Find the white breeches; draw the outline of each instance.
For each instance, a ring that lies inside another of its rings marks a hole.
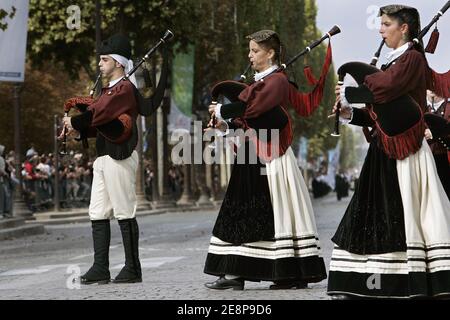
[[[118,220],[134,218],[135,216],[137,204],[136,193],[136,176],[138,165],[138,154],[134,150],[131,156],[123,160],[116,160],[107,155],[99,157],[94,161],[93,168],[94,172],[93,177],[90,206],[89,207],[89,215],[91,220],[96,220],[111,219],[113,215]]]

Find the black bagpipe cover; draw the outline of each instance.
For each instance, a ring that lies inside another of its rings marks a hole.
[[[383,131],[389,136],[395,136],[414,126],[421,119],[421,112],[420,107],[414,99],[408,95],[404,95],[385,103],[371,103],[372,109],[377,117],[378,123]],[[366,76],[382,71],[374,66],[361,62],[350,62],[341,66],[338,70],[339,79],[343,79],[346,74],[351,75],[359,85],[363,84]]]
[[[288,122],[288,117],[279,105],[270,110],[262,114],[258,118],[247,119],[247,122],[251,128],[256,129],[281,129],[285,127]],[[230,101],[231,103],[240,101],[238,97],[242,91],[248,87],[248,85],[244,83],[236,81],[231,80],[227,80],[218,83],[212,88],[211,92],[212,100],[217,101],[220,97],[224,97]]]
[[[424,117],[427,124],[434,137],[445,137],[450,135],[450,122],[448,121],[444,118],[438,115],[431,113],[425,113]]]
[[[242,91],[248,87],[248,85],[244,83],[236,81],[230,80],[225,80],[227,81],[222,81],[213,86],[211,91],[212,101],[216,101],[222,96],[229,100],[231,102],[237,102],[239,101],[238,97]]]

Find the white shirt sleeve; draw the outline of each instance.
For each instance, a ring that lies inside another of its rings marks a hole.
[[[346,98],[345,93],[345,89],[348,87],[344,85],[343,84],[340,88],[340,95],[341,105],[347,107],[351,106],[350,105],[350,104]]]
[[[353,107],[351,107],[351,114],[350,119],[339,117],[340,123],[347,125],[348,124],[352,121],[354,112],[353,111]]]
[[[217,119],[221,120],[223,119],[221,115],[221,112],[220,112],[222,104],[218,103],[217,104],[215,110],[215,114]]]
[[[347,87],[346,85],[342,85],[340,88],[340,99],[341,107],[344,107],[351,108],[351,115],[350,119],[340,117],[340,123],[348,125],[352,120],[353,116],[353,108],[350,104],[346,98],[345,93],[345,91]]]

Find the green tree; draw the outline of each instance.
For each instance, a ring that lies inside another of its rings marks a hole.
[[[51,152],[53,148],[53,114],[63,115],[62,105],[65,99],[77,95],[87,95],[95,75],[96,58],[95,53],[95,1],[80,2],[81,20],[80,29],[69,29],[66,22],[69,17],[67,8],[75,2],[67,0],[30,0],[27,51],[27,65],[25,81],[22,92],[22,150],[28,147],[30,142],[34,142],[39,151]],[[158,41],[165,29],[170,28],[175,34],[179,50],[183,50],[190,41],[196,21],[196,7],[191,6],[191,1],[186,0],[168,1],[147,1],[101,0],[102,8],[102,36],[106,37],[117,32],[124,32],[129,35],[133,43],[134,56],[139,58]],[[11,87],[7,84],[0,84],[0,133],[7,148],[13,148],[13,105]],[[78,148],[80,143],[74,143],[73,147]]]
[[[326,157],[327,150],[334,148],[338,140],[330,135],[332,128],[331,122],[328,118],[331,108],[334,103],[334,88],[336,81],[335,72],[333,66],[331,66],[325,84],[323,98],[319,107],[314,114],[307,118],[299,118],[295,123],[295,131],[296,137],[302,135],[312,140],[309,146],[309,150],[311,153],[311,158],[315,155],[322,155]],[[326,30],[319,31],[316,26],[317,7],[314,0],[305,0],[305,23],[306,23],[302,48],[304,48],[313,41],[319,39]],[[326,47],[324,43],[320,47],[313,50],[307,55],[304,61],[300,61],[296,74],[302,74],[304,66],[310,65],[316,77],[318,77],[326,54]],[[307,92],[312,89],[307,83],[303,76],[298,81],[300,87],[300,91]]]
[[[96,65],[95,46],[95,1],[85,1],[79,4],[80,12],[80,28],[68,29],[67,20],[71,18],[66,9],[75,3],[71,0],[54,0],[50,1],[32,0],[30,2],[28,45],[28,55],[31,61],[39,67],[46,62],[63,63],[63,67],[74,78],[78,77],[80,69],[84,69],[93,79]],[[160,0],[147,1],[143,0],[100,0],[102,21],[101,28],[103,38],[115,33],[127,33],[134,44],[134,57],[141,57],[161,36],[168,27],[173,31],[180,49],[184,49],[188,43],[196,25],[197,15],[195,8],[189,0],[166,1]]]
[[[44,69],[40,70],[33,69],[31,65],[27,64],[25,72],[25,80],[22,86],[21,101],[21,121],[22,125],[21,138],[21,150],[27,150],[33,142],[38,152],[53,152],[53,126],[55,114],[62,114],[63,110],[63,101],[82,92],[88,93],[84,90],[84,81],[88,81],[86,75],[81,75],[81,81],[75,82],[70,86],[66,85],[70,82],[70,78],[56,66],[50,64],[46,65]],[[0,134],[2,138],[1,144],[4,144],[8,150],[14,149],[13,141],[14,135],[13,119],[14,115],[12,88],[10,84],[0,82]],[[73,143],[74,147],[80,143]]]
[[[175,33],[175,39],[170,43],[171,51],[184,51],[191,43],[195,48],[195,72],[193,107],[194,111],[205,110],[204,99],[213,84],[221,80],[232,79],[241,73],[248,63],[248,42],[244,36],[261,29],[273,29],[278,32],[287,49],[287,57],[291,57],[321,36],[314,23],[317,11],[315,0],[288,0],[284,1],[252,0],[243,1],[233,0],[100,0],[102,8],[102,36],[105,37],[116,32],[125,32],[133,41],[134,57],[140,57],[157,42],[167,27]],[[68,73],[73,81],[65,80],[60,85],[48,90],[62,100],[50,102],[23,99],[23,112],[32,115],[36,104],[42,103],[46,112],[39,121],[47,125],[50,133],[53,114],[61,114],[63,99],[69,91],[72,95],[86,95],[95,75],[96,60],[95,51],[95,1],[86,1],[79,4],[81,12],[80,29],[68,29],[66,22],[70,15],[66,9],[75,3],[71,0],[30,0],[29,26],[27,50],[28,64],[27,75],[41,69],[42,74],[48,73],[57,80],[66,79],[64,72]],[[326,85],[324,98],[321,107],[310,118],[302,119],[293,114],[295,137],[302,135],[320,142],[310,144],[315,148],[314,153],[325,154],[327,150],[335,145],[336,140],[329,136],[331,126],[327,116],[333,101],[334,72],[330,71]],[[323,45],[313,50],[305,60],[300,59],[289,68],[289,74],[299,85],[302,92],[311,90],[304,79],[303,68],[305,64],[311,65],[317,77],[320,71],[327,46]],[[42,135],[41,127],[30,122],[26,129],[31,138]],[[0,98],[0,105],[5,105],[6,109],[0,108],[0,119],[4,117],[6,110],[11,104],[9,92]],[[26,83],[24,95],[30,86],[39,83]],[[7,135],[1,126],[0,134]]]
[[[341,126],[341,134],[340,141],[341,139],[339,165],[341,170],[345,171],[350,169],[356,166],[357,159],[356,150],[355,139],[355,135],[352,129],[351,129],[346,126]]]

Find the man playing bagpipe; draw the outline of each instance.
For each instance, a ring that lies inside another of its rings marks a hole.
[[[139,230],[135,215],[137,204],[135,185],[138,166],[138,154],[136,150],[138,139],[136,120],[139,114],[147,116],[154,112],[161,103],[167,80],[167,59],[165,59],[159,83],[153,95],[149,98],[143,98],[136,88],[136,81],[132,73],[136,70],[131,59],[131,44],[127,37],[117,34],[104,41],[99,52],[100,56],[99,66],[102,76],[109,81],[108,87],[102,89],[100,96],[96,99],[85,97],[77,97],[69,99],[64,106],[66,112],[74,107],[82,111],[79,115],[63,118],[66,134],[70,134],[77,130],[81,138],[96,137],[97,158],[93,165],[93,181],[89,214],[92,225],[94,252],[94,264],[80,279],[81,284],[106,283],[110,281],[109,263],[110,227],[110,220],[113,216],[118,220],[122,236],[125,254],[125,265],[112,282],[117,283],[133,283],[143,281],[139,256]],[[169,33],[145,57],[173,34]]]

